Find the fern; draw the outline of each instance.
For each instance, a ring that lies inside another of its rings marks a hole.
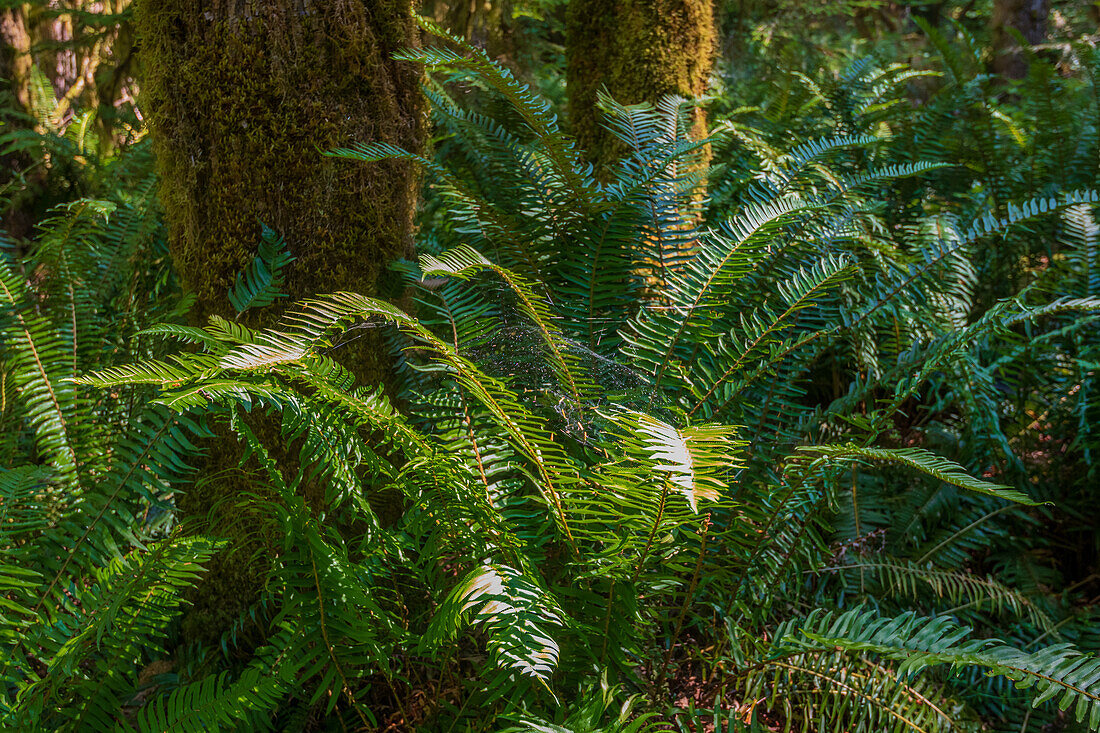
[[[266,225],[262,225],[261,243],[256,256],[245,271],[239,274],[233,287],[230,291],[228,297],[231,306],[240,314],[252,308],[260,308],[271,305],[279,298],[285,296],[283,292],[285,277],[282,271],[294,258],[286,250],[285,241]]]
[[[802,632],[809,641],[797,646],[824,645],[838,647],[850,653],[868,652],[899,661],[898,674],[908,675],[937,664],[976,665],[1011,678],[1021,690],[1035,687],[1034,707],[1056,697],[1061,709],[1074,708],[1074,716],[1079,723],[1087,719],[1090,730],[1100,726],[1100,694],[1094,689],[1100,670],[1100,662],[1066,645],[1056,645],[1035,653],[1028,653],[994,640],[963,641],[970,629],[954,625],[949,618],[922,618],[909,614],[890,619],[876,619],[872,613],[854,609],[839,616],[822,615],[808,620]]]
[[[993,484],[970,476],[957,464],[922,449],[913,448],[905,449],[881,449],[860,447],[854,446],[817,446],[803,449],[811,452],[842,460],[852,460],[865,459],[896,463],[915,469],[932,477],[958,487],[1019,503],[1033,505],[1037,504],[1022,493],[1012,490],[1007,486]]]
[[[511,567],[486,565],[473,571],[461,580],[441,604],[425,634],[423,643],[432,646],[450,640],[463,625],[484,625],[488,634],[492,662],[500,667],[547,683],[558,663],[559,648],[546,626],[561,626],[564,622],[562,612],[555,601],[536,585]]]
[[[165,254],[149,181],[76,204],[48,221],[30,257],[0,260],[2,468],[0,472],[1,622],[0,714],[9,726],[164,729],[517,725],[534,730],[647,730],[663,718],[687,725],[861,731],[978,729],[996,699],[1011,718],[1027,714],[1012,683],[1098,727],[1097,663],[1066,643],[1090,644],[1092,616],[1072,608],[1084,591],[1066,588],[1053,543],[1031,539],[1059,501],[1032,448],[1081,425],[1079,445],[1093,446],[1096,299],[1089,181],[1023,191],[1000,159],[1040,146],[1026,120],[988,94],[971,47],[933,39],[947,58],[946,92],[920,111],[899,103],[905,83],[926,73],[861,58],[836,75],[787,74],[779,103],[729,119],[710,140],[685,140],[680,99],[631,106],[600,99],[623,156],[595,175],[544,99],[481,51],[424,23],[444,45],[399,53],[437,75],[425,84],[441,137],[433,159],[378,142],[352,143],[329,154],[359,166],[395,159],[424,166],[439,195],[426,203],[418,261],[393,265],[410,296],[399,305],[344,291],[277,307],[281,315],[185,325],[169,274],[134,270],[149,251]],[[175,529],[173,502],[211,425],[240,442],[249,489],[221,511],[249,515],[266,558],[262,595],[216,646],[183,648],[174,636],[174,616],[221,543]],[[282,240],[265,228],[263,246],[228,295],[238,314],[277,305],[289,256]],[[365,328],[378,329],[396,354],[390,385],[357,384],[340,348]],[[1034,278],[988,254],[1004,241],[1007,259],[1031,263],[1040,250],[1020,243],[1037,232],[1059,240]],[[973,152],[940,142],[953,106],[964,105]],[[453,100],[457,82],[473,85],[499,119]],[[716,147],[725,168],[693,172],[703,145]],[[178,666],[151,685],[137,670],[171,657]],[[1006,299],[984,282],[1003,266]],[[950,175],[982,183],[961,192]],[[698,196],[705,176],[713,199]]]

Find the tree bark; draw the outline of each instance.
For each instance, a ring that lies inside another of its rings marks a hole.
[[[183,286],[197,297],[194,318],[201,323],[210,315],[232,316],[227,294],[237,274],[246,267],[258,250],[262,221],[282,235],[296,260],[287,271],[288,300],[345,289],[374,296],[397,292],[384,268],[392,259],[413,254],[413,218],[418,180],[414,168],[401,162],[361,165],[322,157],[321,151],[356,141],[386,141],[414,151],[421,150],[427,129],[419,95],[419,72],[409,64],[392,60],[393,52],[416,44],[411,0],[139,0],[135,9],[143,73],[141,103],[152,130],[173,259]],[[254,507],[241,498],[256,489],[235,465],[240,451],[225,439],[208,448],[203,479],[177,502],[181,517],[192,529],[228,536],[234,549],[211,566],[183,627],[185,637],[214,640],[256,597],[266,569]],[[341,350],[341,361],[365,384],[384,382],[390,366],[380,336],[369,332]],[[243,319],[251,326],[271,324],[275,308]]]
[[[32,113],[30,87],[33,62],[31,55],[31,37],[28,27],[25,5],[16,5],[12,7],[0,9],[0,103],[14,111]],[[35,221],[35,196],[31,186],[16,188],[22,175],[34,166],[33,158],[25,151],[17,151],[0,156],[0,190],[8,189],[0,214],[0,225],[7,236],[18,242],[32,234]],[[8,130],[31,127],[30,119],[21,119],[9,112],[2,122]],[[30,170],[29,176],[39,182],[43,176],[43,172]]]
[[[29,109],[30,105],[29,87],[32,63],[31,52],[31,38],[27,27],[26,10],[21,4],[12,7],[0,9],[0,78],[8,82],[10,86],[8,91],[13,95],[16,102],[24,109]]]
[[[1009,29],[1017,30],[1027,43],[1033,45],[1042,43],[1046,36],[1046,29],[1050,6],[1049,0],[995,0],[990,26],[994,56],[991,65],[991,70],[995,73],[1007,78],[1020,79],[1027,74],[1028,64],[1016,38]]]
[[[571,0],[568,8],[567,77],[572,132],[591,159],[598,164],[610,163],[621,151],[610,133],[603,129],[597,104],[598,93],[602,86],[619,102],[627,104],[654,102],[666,95],[678,95],[689,99],[701,97],[706,91],[714,58],[716,33],[712,0]],[[692,134],[698,138],[706,134],[706,113],[697,107],[692,113]]]
[[[470,43],[484,49],[490,57],[505,63],[513,62],[516,52],[513,36],[513,0],[420,0],[420,13]]]

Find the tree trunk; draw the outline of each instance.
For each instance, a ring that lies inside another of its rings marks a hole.
[[[28,28],[26,9],[22,4],[0,9],[0,104],[15,112],[32,113],[30,88],[32,67],[31,38]],[[16,150],[0,156],[0,190],[6,194],[0,201],[0,226],[5,234],[16,242],[20,242],[31,235],[35,222],[35,185],[20,186],[20,176],[25,175],[37,184],[44,176],[44,171],[34,169],[34,160],[26,151]],[[30,119],[21,119],[9,113],[0,122],[0,129],[12,130],[31,127]]]
[[[29,88],[32,62],[31,55],[31,39],[27,27],[26,10],[21,4],[0,9],[0,78],[10,84],[9,91],[14,97],[15,101],[24,109],[30,109],[30,97]]]
[[[505,63],[514,61],[516,49],[513,37],[513,0],[420,0],[420,14],[472,44],[484,49],[490,57]]]
[[[1027,74],[1028,65],[1017,39],[1010,29],[1018,31],[1027,43],[1033,45],[1042,43],[1046,36],[1046,28],[1050,7],[1049,0],[995,0],[991,21],[992,42],[994,55],[991,66],[993,72],[1007,78],[1021,79]]]
[[[679,95],[689,99],[701,97],[706,91],[714,57],[716,33],[712,0],[570,0],[568,9],[567,76],[572,131],[581,146],[596,164],[611,162],[621,152],[611,135],[603,129],[597,104],[597,93],[604,86],[612,97],[623,104],[654,102],[666,95]],[[705,112],[697,108],[693,111],[692,134],[700,138],[706,134]]]
[[[395,291],[384,267],[395,258],[411,255],[417,176],[411,166],[397,162],[362,166],[322,157],[320,151],[354,142],[385,141],[414,151],[422,148],[426,128],[419,95],[419,73],[409,64],[392,60],[393,52],[416,44],[411,0],[138,0],[136,11],[142,67],[142,106],[152,129],[173,256],[183,287],[197,296],[194,318],[202,323],[210,315],[232,316],[226,296],[235,277],[257,253],[262,221],[282,235],[295,259],[287,274],[288,301],[343,289],[376,296]],[[177,502],[182,519],[194,529],[230,537],[232,553],[221,556],[211,569],[184,624],[185,637],[214,640],[257,595],[266,567],[251,504],[242,497],[256,490],[236,466],[239,450],[220,440],[208,448],[203,480]],[[380,336],[370,332],[342,350],[342,362],[367,384],[384,382],[389,365]],[[269,325],[275,314],[270,310],[244,319],[251,325]]]

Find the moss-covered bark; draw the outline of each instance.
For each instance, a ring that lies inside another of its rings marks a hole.
[[[705,93],[714,58],[716,35],[712,0],[570,0],[568,8],[568,61],[567,76],[572,132],[595,163],[607,162],[615,157],[617,151],[613,138],[602,128],[596,95],[603,86],[617,101],[628,104],[656,101],[666,95],[673,94],[696,99]],[[700,137],[706,133],[705,112],[697,108],[693,114],[694,133]]]
[[[338,289],[373,290],[387,261],[410,252],[416,178],[413,170],[405,164],[355,165],[323,158],[319,151],[356,141],[386,141],[412,149],[419,148],[424,130],[415,68],[392,60],[391,53],[414,44],[411,0],[221,0],[142,0],[137,7],[144,70],[142,104],[152,127],[162,180],[161,192],[170,225],[172,253],[185,287],[197,294],[199,317],[228,311],[227,292],[234,277],[257,252],[261,219],[284,236],[297,260],[288,276],[291,299]]]
[[[342,289],[382,296],[394,290],[385,263],[412,253],[412,227],[417,181],[414,169],[405,164],[357,165],[322,157],[323,150],[357,141],[384,141],[417,151],[426,134],[415,67],[392,59],[393,52],[416,43],[410,0],[140,0],[135,4],[142,67],[142,108],[152,128],[174,261],[184,287],[197,296],[195,319],[203,322],[209,314],[231,315],[226,295],[234,279],[258,251],[262,221],[283,235],[296,260],[288,271],[289,300]],[[191,638],[213,638],[255,597],[263,571],[262,531],[245,498],[254,489],[234,464],[239,451],[223,441],[211,448],[203,480],[178,501],[182,517],[193,527],[229,536],[237,548],[213,567],[184,626]],[[388,366],[379,336],[367,335],[344,349],[342,361],[366,384],[384,382]],[[273,319],[273,312],[249,316],[252,326]],[[226,519],[234,519],[206,527],[204,518]]]

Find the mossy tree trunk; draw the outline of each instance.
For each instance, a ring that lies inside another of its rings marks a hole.
[[[31,38],[27,26],[26,9],[22,4],[0,9],[0,76],[16,103],[25,109],[30,108],[30,95],[29,90],[32,61],[31,56]]]
[[[143,74],[141,104],[152,129],[173,256],[183,287],[196,295],[195,320],[202,322],[211,314],[233,317],[226,296],[235,277],[257,253],[263,221],[283,236],[295,260],[288,271],[288,300],[345,289],[370,295],[386,295],[395,291],[386,263],[411,253],[417,178],[412,167],[400,163],[360,165],[322,157],[320,151],[358,141],[386,141],[414,151],[422,147],[426,131],[416,68],[392,59],[393,52],[416,44],[411,0],[138,0],[135,7]],[[223,441],[209,448],[203,479],[178,501],[181,516],[193,529],[228,536],[237,547],[213,565],[184,624],[185,637],[214,640],[256,596],[265,567],[256,512],[244,496],[255,490],[235,464],[240,451]],[[366,384],[385,382],[389,363],[379,336],[369,335],[342,349],[341,361]],[[251,325],[269,324],[276,315],[269,309],[245,320]],[[226,520],[207,525],[207,516]]]
[[[567,10],[567,81],[571,130],[583,150],[598,172],[627,152],[624,145],[605,129],[597,101],[602,88],[621,104],[655,103],[669,94],[697,100],[706,93],[716,48],[716,32],[712,0],[570,0]],[[636,264],[635,274],[643,283],[642,300],[663,300],[669,274],[686,263],[694,244],[681,242],[671,247],[654,241],[651,254]],[[697,105],[690,112],[688,136],[699,140],[707,135],[706,111]],[[688,170],[705,170],[710,161],[709,147],[696,153]],[[702,201],[706,183],[700,182],[695,188],[693,199],[696,204]]]
[[[598,93],[602,86],[619,102],[627,104],[654,102],[667,95],[678,95],[689,99],[701,97],[706,91],[714,59],[716,33],[712,0],[571,0],[568,7],[567,74],[571,128],[580,145],[596,164],[609,163],[621,152],[612,136],[603,129],[597,104]],[[692,132],[697,138],[706,134],[705,112],[697,107],[692,114]]]

